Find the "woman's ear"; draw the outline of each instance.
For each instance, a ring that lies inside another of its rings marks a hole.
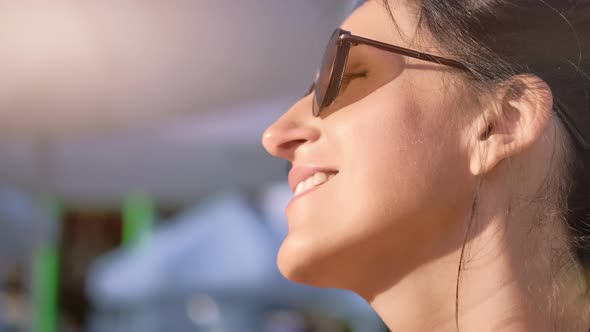
[[[518,154],[529,147],[541,138],[547,128],[551,117],[553,105],[553,97],[550,87],[541,79],[534,75],[518,75],[503,83],[494,89],[489,102],[483,102],[483,112],[475,118],[475,137],[471,138],[476,142],[472,146],[471,152],[470,165],[471,172],[475,175],[483,175],[491,171],[502,161]]]

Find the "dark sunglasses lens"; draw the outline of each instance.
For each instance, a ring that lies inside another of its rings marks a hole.
[[[323,106],[326,95],[329,89],[329,86],[338,50],[338,39],[340,34],[337,30],[332,36],[325,51],[315,84],[315,95],[313,109],[314,116],[318,116]]]

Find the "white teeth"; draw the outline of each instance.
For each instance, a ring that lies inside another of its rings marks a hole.
[[[316,185],[326,182],[328,178],[326,174],[325,173],[317,172],[319,173],[315,173],[313,177],[313,184]]]
[[[296,189],[294,195],[298,195],[300,193],[304,190],[304,184],[305,183],[301,182],[296,186]]]
[[[318,172],[303,181],[300,182],[296,187],[294,194],[295,196],[312,188],[326,182],[334,176],[334,174],[327,175],[327,174],[322,172]]]
[[[307,190],[312,189],[310,188],[314,187],[313,180],[313,176],[308,178],[304,181],[304,189]]]

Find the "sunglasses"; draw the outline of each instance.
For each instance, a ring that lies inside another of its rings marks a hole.
[[[470,72],[469,68],[461,62],[443,57],[393,45],[354,35],[345,30],[337,29],[331,37],[325,52],[315,80],[307,95],[314,91],[314,96],[312,109],[314,117],[319,117],[324,109],[333,104],[337,97],[342,99],[340,107],[345,106],[361,99],[375,90],[380,86],[392,81],[395,76],[395,69],[374,70],[370,75],[370,79],[360,88],[347,91],[344,97],[342,92],[354,78],[367,78],[367,71],[359,71],[350,73],[352,67],[348,65],[353,47],[366,46],[409,57],[454,68],[466,72]],[[588,109],[589,100],[581,105],[568,106],[563,101],[557,100],[555,110],[576,143],[583,149],[590,150],[590,131],[583,129],[590,127],[590,111],[583,111]],[[577,95],[569,96],[566,90],[567,100],[578,100],[580,91],[570,92]],[[587,82],[587,77],[582,81]]]
[[[331,37],[325,52],[315,80],[308,94],[314,91],[314,97],[312,110],[315,117],[318,117],[324,109],[332,104],[340,94],[343,86],[343,81],[347,86],[351,79],[366,76],[366,71],[362,71],[354,73],[348,73],[348,78],[344,75],[347,71],[347,65],[352,48],[363,45],[398,54],[467,71],[469,70],[465,65],[457,61],[434,55],[380,42],[351,34],[351,32],[341,29],[337,29]],[[380,70],[378,74],[380,76],[372,79],[371,85],[375,88],[392,80],[391,74],[394,70]],[[364,96],[348,96],[348,103],[359,99]]]

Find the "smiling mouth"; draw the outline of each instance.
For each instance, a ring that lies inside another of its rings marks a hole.
[[[311,176],[304,180],[298,183],[296,187],[294,192],[294,196],[297,196],[301,194],[319,186],[327,182],[334,177],[338,173],[328,173],[319,171],[315,173]]]

